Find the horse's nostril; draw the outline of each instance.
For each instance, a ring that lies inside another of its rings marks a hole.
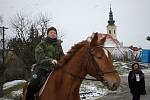
[[[105,81],[107,80],[103,81],[104,85],[108,87],[108,89],[113,90],[111,91],[117,90],[118,84],[118,82],[110,81]]]
[[[118,85],[117,83],[114,83],[113,86],[114,89],[117,89]]]
[[[115,84],[114,82],[113,87],[116,87],[116,83]]]

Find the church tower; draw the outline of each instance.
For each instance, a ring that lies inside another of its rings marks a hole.
[[[114,38],[112,39],[117,39],[116,34],[116,29],[115,20],[113,20],[113,13],[111,9],[111,4],[110,6],[109,18],[107,28],[107,34],[109,34]]]

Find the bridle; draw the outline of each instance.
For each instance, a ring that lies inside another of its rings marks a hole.
[[[73,74],[73,73],[67,71],[66,69],[62,68],[63,72],[67,73],[68,74],[74,78],[76,79],[83,80],[99,81],[103,81],[102,82],[104,81],[104,76],[105,74],[114,73],[119,73],[115,70],[106,72],[104,72],[100,69],[93,56],[95,55],[92,54],[92,50],[94,49],[88,49],[88,58],[86,66],[85,66],[87,70],[87,65],[88,67],[91,61],[93,64],[94,64],[96,72],[96,79],[87,78]],[[95,46],[98,47],[100,46]]]

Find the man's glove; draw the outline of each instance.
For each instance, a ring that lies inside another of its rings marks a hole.
[[[57,65],[58,61],[57,63],[57,60],[52,60],[52,64],[55,65]]]

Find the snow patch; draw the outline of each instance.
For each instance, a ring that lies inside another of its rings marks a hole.
[[[8,82],[3,85],[3,88],[4,90],[12,87],[19,84],[27,82],[24,80],[13,80],[15,81]]]
[[[23,89],[19,89],[21,90],[13,91],[11,93],[12,97],[16,98],[17,97],[22,97],[24,95],[22,93]]]
[[[88,82],[84,81],[81,85],[80,90],[80,96],[81,100],[94,100],[103,96],[107,94],[108,94],[108,92],[109,90],[103,87],[102,88],[102,84],[96,84],[90,81]]]

